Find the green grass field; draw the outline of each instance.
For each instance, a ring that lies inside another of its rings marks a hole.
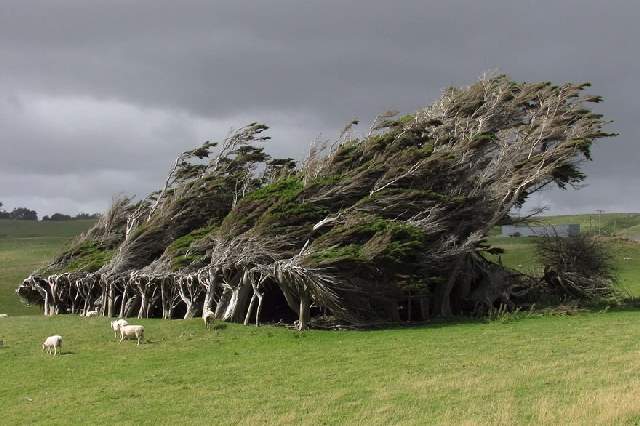
[[[55,317],[19,317],[0,319],[0,336],[6,343],[0,354],[2,424],[284,424],[601,424],[640,422],[640,312],[584,313],[576,316],[530,318],[512,322],[436,324],[413,328],[360,332],[309,331],[303,334],[269,326],[257,328],[231,324],[222,330],[206,331],[200,321],[143,320],[149,342],[137,348],[134,341],[116,342],[106,318]],[[64,336],[63,354],[55,359],[39,351],[42,338],[55,332]]]
[[[133,320],[145,325],[147,342],[137,348],[134,341],[116,342],[107,318],[84,318],[68,315],[49,317],[30,315],[0,318],[0,410],[0,424],[355,424],[640,424],[640,310],[620,310],[561,316],[519,314],[494,321],[434,322],[417,327],[367,331],[309,331],[301,333],[270,326],[257,328],[223,323],[218,330],[206,331],[200,320]],[[37,224],[35,229],[0,222],[0,295],[0,313],[35,313],[20,306],[12,291],[20,280],[82,229],[81,224]],[[616,256],[633,257],[631,261],[618,260],[629,288],[640,290],[640,252],[635,243],[615,241]],[[508,249],[502,261],[525,268],[535,262],[530,240],[492,237]],[[51,333],[64,336],[63,355],[54,358],[41,352],[40,343]]]
[[[43,222],[17,221],[0,219],[0,312],[12,315],[38,313],[37,308],[27,307],[19,303],[14,292],[19,283],[34,270],[45,265],[75,236],[86,230],[96,221]]]
[[[541,221],[542,223],[553,224],[581,224],[581,232],[590,232],[596,234],[611,236],[618,236],[630,239],[640,240],[640,213],[602,213],[604,214],[592,213],[594,214],[553,216],[546,216]]]

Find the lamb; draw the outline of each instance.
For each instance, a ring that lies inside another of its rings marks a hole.
[[[57,355],[57,351],[59,347],[61,350],[62,342],[62,337],[59,335],[54,335],[46,338],[42,345],[42,348],[43,352],[46,348],[47,353],[50,354],[53,349],[53,356]]]
[[[128,325],[128,322],[124,319],[117,319],[119,320],[111,321],[111,327],[114,332],[114,337],[117,338],[117,334],[119,330],[119,327],[122,326]]]
[[[206,328],[209,329],[211,325],[214,321],[215,317],[215,313],[212,311],[207,311],[203,316],[203,320]]]
[[[4,318],[8,317],[8,314],[0,314],[0,318]]]
[[[98,311],[96,310],[92,310],[90,311],[86,311],[84,315],[84,316],[89,317],[93,317],[98,316]]]
[[[121,336],[120,341],[121,343],[127,336],[127,338],[135,336],[137,340],[137,345],[141,345],[140,344],[144,337],[144,327],[140,325],[119,325],[118,327]]]

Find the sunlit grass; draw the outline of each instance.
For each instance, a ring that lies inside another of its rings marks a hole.
[[[636,397],[640,387],[640,312],[609,312],[557,317],[527,318],[511,322],[439,324],[410,328],[360,332],[309,331],[303,334],[272,326],[257,328],[232,324],[216,331],[206,331],[200,321],[143,320],[148,342],[137,348],[134,341],[116,342],[105,318],[55,317],[17,317],[0,319],[0,338],[6,341],[0,352],[0,403],[5,424],[64,423],[162,424],[255,423],[329,424],[360,423],[384,424],[397,423],[421,424],[606,423],[640,420],[640,403]],[[63,355],[55,359],[40,352],[40,343],[46,336],[59,332],[64,338]]]
[[[41,222],[0,220],[0,312],[12,315],[38,313],[38,308],[28,307],[20,303],[14,292],[19,283],[34,270],[45,265],[75,236],[88,229],[95,221]]]

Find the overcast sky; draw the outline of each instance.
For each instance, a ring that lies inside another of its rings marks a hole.
[[[517,80],[592,81],[592,92],[606,97],[599,110],[615,122],[611,128],[621,136],[603,141],[594,149],[594,162],[587,165],[588,186],[579,191],[551,191],[532,198],[530,205],[548,205],[554,213],[605,211],[640,212],[640,152],[636,142],[640,135],[640,57],[638,53],[640,2],[607,0],[493,1],[465,0],[268,1],[56,0],[0,0],[0,200],[9,208],[26,205],[42,214],[96,212],[107,208],[114,193],[143,195],[157,188],[176,154],[203,141],[223,138],[229,130],[255,120],[271,125],[271,154],[302,158],[310,141],[320,135],[333,138],[350,118],[361,118],[363,133],[376,113],[393,108],[407,113],[432,102],[445,86],[469,84],[486,70],[498,69]]]

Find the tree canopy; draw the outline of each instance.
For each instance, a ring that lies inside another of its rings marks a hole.
[[[138,201],[119,197],[97,225],[50,265],[27,279],[18,292],[26,298],[63,300],[55,310],[68,309],[77,289],[88,306],[99,306],[105,314],[160,315],[171,317],[176,309],[188,316],[211,311],[220,319],[238,321],[295,318],[300,329],[310,322],[328,320],[356,324],[418,319],[469,312],[510,300],[511,290],[522,283],[522,276],[486,260],[482,253],[493,250],[484,240],[491,228],[507,219],[512,208],[522,206],[529,195],[552,184],[564,189],[583,182],[582,162],[591,159],[590,147],[596,140],[613,135],[604,130],[605,118],[587,108],[602,98],[584,93],[589,84],[519,83],[504,75],[490,75],[469,86],[446,89],[434,104],[403,117],[392,111],[379,114],[364,135],[355,136],[356,120],[349,122],[336,141],[313,143],[304,162],[298,165],[290,158],[271,158],[264,150],[267,126],[254,122],[233,132],[220,142],[208,142],[178,156],[161,189]],[[61,288],[72,289],[57,296]]]

